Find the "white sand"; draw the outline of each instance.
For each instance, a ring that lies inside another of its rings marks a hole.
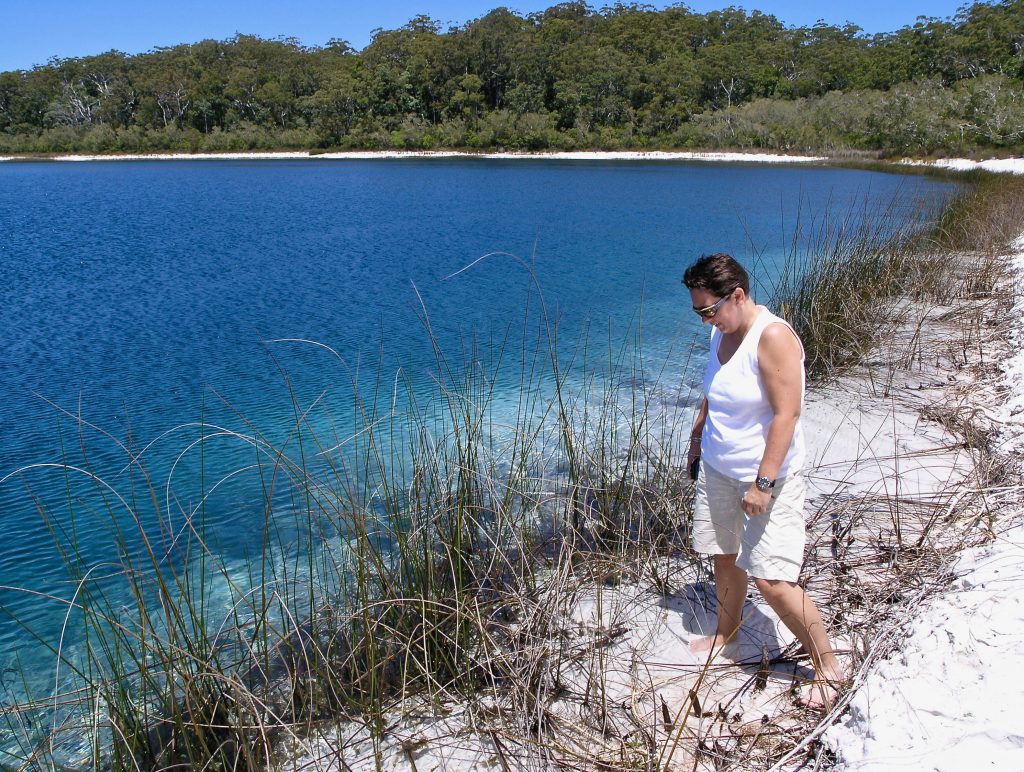
[[[826,734],[826,742],[838,753],[840,770],[943,770],[956,771],[982,769],[1024,770],[1024,693],[1021,675],[1024,669],[1024,531],[1019,524],[1000,534],[992,545],[962,552],[954,568],[958,576],[949,592],[924,604],[914,616],[908,636],[894,655],[876,665],[851,702],[849,713]]]
[[[688,161],[747,163],[822,163],[831,160],[825,156],[748,152],[650,151],[499,152],[473,152],[441,150],[419,151],[387,150],[383,151],[354,151],[315,153],[304,151],[189,153],[122,154],[108,155],[72,154],[52,156],[46,160],[77,162],[86,161],[214,160],[376,160],[418,158],[549,159],[554,160],[605,161]],[[930,166],[960,171],[979,169],[995,172],[1024,174],[1024,158],[976,160],[964,159],[917,160],[904,158],[899,164],[913,166]],[[0,162],[20,160],[14,156],[0,156]]]
[[[839,770],[1024,770],[1024,514],[1020,483],[1014,488],[990,493],[995,537],[991,544],[962,552],[953,565],[956,578],[948,592],[923,604],[909,621],[909,633],[894,655],[874,667],[852,700],[848,714],[825,734],[825,741],[837,753]],[[1020,459],[1024,441],[1024,296],[1018,291],[1014,312],[1017,328],[1013,335],[1014,353],[1003,362],[1003,392],[991,407],[994,419],[1003,426],[998,435],[999,449]],[[1018,279],[1024,276],[1024,235],[1017,241],[1012,259]],[[1019,160],[1015,173],[1024,173],[1024,162]]]
[[[542,159],[584,161],[685,161],[767,163],[808,163],[828,161],[826,157],[769,153],[715,152],[627,151],[529,152],[499,152],[473,153],[457,151],[358,151],[315,153],[304,151],[280,152],[202,153],[193,154],[183,153],[100,155],[74,154],[54,156],[48,160],[77,162],[88,161],[213,160],[368,160],[434,158]],[[15,157],[0,157],[0,161],[14,161]]]
[[[941,159],[933,161],[923,161],[904,159],[900,163],[904,165],[919,166],[930,166],[958,171],[969,171],[978,169],[993,172],[1020,174],[1024,174],[1024,158],[990,159],[978,161],[966,159]]]

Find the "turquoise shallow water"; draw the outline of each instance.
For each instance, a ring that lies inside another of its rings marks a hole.
[[[345,437],[354,407],[353,382],[364,396],[402,384],[395,408],[403,409],[411,392],[428,401],[439,372],[426,324],[455,363],[490,359],[503,339],[518,352],[526,307],[536,320],[539,286],[566,360],[584,333],[596,341],[631,339],[642,328],[645,374],[682,381],[689,377],[678,353],[699,329],[679,280],[687,262],[703,252],[725,250],[758,265],[757,279],[769,285],[800,211],[805,220],[867,202],[912,201],[943,196],[951,187],[919,178],[816,167],[462,159],[458,160],[13,163],[0,165],[0,270],[3,312],[0,339],[0,477],[9,476],[0,487],[0,584],[68,596],[74,591],[38,510],[44,506],[79,547],[83,571],[112,559],[115,532],[88,474],[93,472],[123,493],[127,485],[124,447],[142,449],[174,427],[200,421],[285,438],[295,409],[321,397],[333,421],[323,432]],[[227,481],[207,503],[211,539],[224,554],[240,561],[259,548],[259,493],[245,476]],[[145,451],[159,500],[193,501],[201,487],[197,465],[186,458],[167,485],[168,470],[198,429],[183,428]],[[22,593],[0,589],[0,604],[48,638],[58,634],[64,607]],[[1,666],[25,665],[44,672],[52,658],[0,611]],[[206,484],[252,461],[244,443],[223,441],[204,457]],[[495,391],[495,409],[512,411],[518,402],[515,356]],[[62,470],[38,465],[62,462],[81,470],[69,487]],[[321,347],[277,340],[304,339],[332,346],[342,361]],[[157,523],[144,523],[156,539],[164,538]]]

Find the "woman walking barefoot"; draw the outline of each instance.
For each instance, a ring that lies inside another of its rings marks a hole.
[[[700,457],[694,512],[693,540],[696,551],[713,556],[718,615],[715,635],[691,642],[692,652],[709,652],[731,640],[739,628],[749,575],[764,598],[811,656],[817,676],[815,686],[802,702],[809,707],[828,707],[836,696],[836,683],[844,679],[817,607],[797,582],[805,543],[803,510],[805,486],[801,473],[805,452],[800,420],[804,389],[803,346],[792,327],[750,298],[748,273],[733,257],[720,253],[700,258],[686,270],[683,281],[690,292],[694,311],[713,328],[704,386],[705,397],[691,432],[688,468]]]

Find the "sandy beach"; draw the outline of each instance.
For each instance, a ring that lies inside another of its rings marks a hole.
[[[977,769],[1024,770],[1024,732],[1020,719],[1024,701],[1019,675],[1024,668],[1024,488],[1020,484],[1024,451],[1024,299],[1018,285],[1024,274],[1024,234],[1006,257],[1013,269],[1005,291],[1015,299],[1012,311],[1000,326],[1005,337],[993,336],[988,345],[1001,373],[994,383],[979,383],[972,396],[978,410],[984,412],[998,453],[1009,462],[1016,485],[991,492],[990,542],[982,546],[968,548],[951,557],[949,568],[951,578],[945,592],[919,605],[898,634],[904,636],[891,656],[872,666],[851,698],[848,712],[825,733],[825,742],[836,751],[838,769],[859,770],[921,769],[952,770]],[[1024,158],[983,160],[945,159],[932,163],[939,168],[1024,174]]]
[[[826,745],[835,751],[837,769],[858,770],[926,769],[943,770],[987,769],[1024,770],[1024,730],[1019,719],[1024,703],[1019,674],[1024,665],[1024,491],[1020,483],[990,491],[984,543],[949,555],[949,581],[944,590],[918,605],[906,622],[893,630],[895,639],[891,655],[874,663],[859,678],[845,714],[823,734]],[[1012,264],[1012,278],[1004,287],[1016,303],[1001,326],[1004,338],[994,334],[986,343],[990,362],[998,362],[998,375],[990,382],[974,383],[971,388],[971,400],[994,436],[993,447],[1010,466],[1009,479],[1019,481],[1024,443],[1024,298],[1016,288],[1024,272],[1024,235],[1007,258]]]
[[[980,170],[998,173],[1007,173],[1020,174],[1024,173],[1024,159],[1018,158],[985,159],[979,160],[949,158],[929,161],[910,160],[906,159],[900,162],[904,165],[917,166],[929,166],[957,171],[967,171]]]

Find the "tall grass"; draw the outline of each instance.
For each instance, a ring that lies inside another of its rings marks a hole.
[[[84,629],[85,651],[72,653],[55,644],[56,666],[73,674],[74,693],[33,695],[7,708],[6,762],[21,767],[91,766],[115,769],[258,769],[272,764],[276,750],[327,719],[362,721],[375,738],[385,735],[389,710],[411,698],[439,705],[509,691],[533,696],[524,721],[542,721],[548,679],[546,650],[556,609],[538,597],[542,579],[569,569],[611,573],[612,557],[666,549],[675,518],[649,484],[674,473],[673,438],[656,426],[632,358],[637,341],[620,349],[607,342],[604,369],[590,361],[592,345],[581,339],[575,353],[588,376],[581,387],[570,387],[570,364],[558,361],[556,332],[543,317],[518,351],[501,342],[492,352],[473,344],[454,361],[435,342],[436,386],[431,404],[417,407],[411,384],[378,378],[378,388],[365,397],[352,385],[357,428],[344,436],[321,436],[330,418],[319,399],[303,404],[293,395],[291,429],[278,443],[240,416],[240,428],[199,425],[174,464],[198,464],[204,485],[193,503],[162,494],[171,482],[153,479],[146,465],[147,451],[123,444],[128,487],[108,483],[91,469],[55,464],[54,474],[84,481],[102,504],[89,517],[106,522],[114,537],[114,560],[83,571],[76,541],[67,539],[62,526],[80,498],[69,494],[66,512],[38,505],[77,587],[65,610]],[[222,558],[205,525],[207,498],[237,475],[245,475],[260,492],[261,549],[241,572]],[[493,406],[500,359],[518,356],[522,379],[512,425],[498,425]],[[251,462],[219,479],[208,479],[208,457],[225,441],[246,447]],[[80,444],[86,449],[92,428],[80,421]],[[406,388],[409,412],[394,409]],[[19,719],[30,713],[37,718],[30,732]]]
[[[904,298],[913,279],[916,219],[899,210],[895,200],[876,208],[852,208],[842,217],[826,217],[810,221],[798,218],[782,272],[773,287],[773,304],[781,315],[791,323],[804,343],[807,374],[813,380],[828,380],[853,364],[863,360],[886,328],[902,323],[905,306]]]
[[[805,346],[807,375],[814,380],[827,381],[878,354],[894,331],[906,325],[913,300],[942,306],[952,301],[987,296],[998,274],[998,251],[1021,232],[1024,208],[1024,182],[1006,175],[976,174],[965,179],[965,189],[944,205],[930,226],[922,228],[922,215],[907,217],[906,208],[895,201],[873,209],[852,209],[843,217],[826,217],[813,221],[798,220],[784,267],[772,288],[772,303],[797,331]]]
[[[930,236],[937,248],[952,251],[966,251],[990,253],[1004,249],[1006,245],[1020,236],[1024,210],[1024,183],[1018,175],[973,172],[962,176],[967,189],[944,208]]]

